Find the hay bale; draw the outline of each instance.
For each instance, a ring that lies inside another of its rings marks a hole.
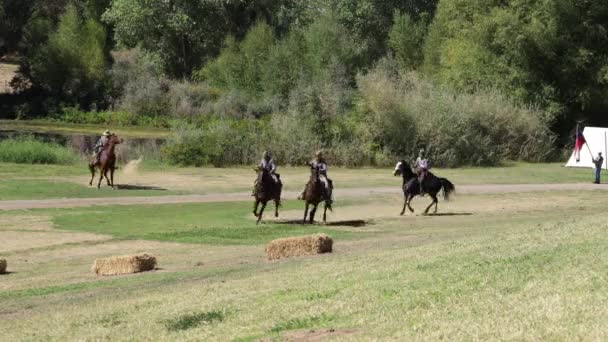
[[[3,259],[0,259],[0,274],[4,274],[6,272],[7,266],[7,261]]]
[[[156,267],[156,259],[154,256],[147,254],[138,254],[140,255],[122,256],[118,256],[106,258],[96,259],[93,266],[93,270],[96,274],[105,276],[126,274],[142,272],[152,270]]]
[[[276,239],[267,244],[265,251],[267,255],[268,260],[273,260],[296,256],[312,255],[324,253],[331,253],[332,251],[333,240],[325,234],[314,234],[305,236],[284,238]]]

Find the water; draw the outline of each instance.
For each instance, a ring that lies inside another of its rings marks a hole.
[[[9,139],[13,139],[21,137],[32,137],[37,140],[55,143],[69,148],[83,156],[91,155],[96,142],[99,138],[99,135],[47,132],[43,133],[39,132],[35,132],[0,129],[0,140]],[[124,139],[123,143],[119,145],[116,150],[118,159],[122,161],[137,159],[143,156],[147,159],[158,159],[160,155],[160,148],[166,143],[166,139],[140,138],[120,137]]]

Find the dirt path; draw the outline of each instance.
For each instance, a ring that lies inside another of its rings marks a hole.
[[[188,203],[247,201],[252,199],[249,192],[197,195],[179,195],[142,197],[119,197],[50,199],[40,200],[22,200],[0,201],[0,210],[12,210],[46,208],[62,208],[85,207],[97,205],[124,205],[147,204],[165,204]],[[557,191],[565,191],[569,190],[576,191],[608,190],[608,186],[583,183],[573,184],[509,184],[465,185],[457,187],[457,194],[479,194]],[[382,187],[378,188],[361,188],[335,189],[335,198],[353,198],[371,195],[400,194],[401,190],[397,187]],[[298,196],[297,192],[289,191],[283,193],[283,199],[294,199]]]

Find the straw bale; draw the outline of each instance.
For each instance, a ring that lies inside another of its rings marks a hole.
[[[312,255],[324,253],[331,253],[332,251],[333,240],[327,234],[315,234],[306,236],[282,238],[274,240],[267,244],[266,248],[266,252],[268,260],[273,260],[296,256]]]
[[[149,254],[143,254],[124,256],[118,256],[106,258],[96,259],[93,266],[93,270],[96,274],[105,276],[126,274],[142,272],[152,270],[156,267],[156,258]]]
[[[4,274],[6,272],[7,266],[7,261],[3,259],[0,259],[0,274]]]

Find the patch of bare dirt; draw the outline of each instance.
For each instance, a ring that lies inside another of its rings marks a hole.
[[[19,215],[11,215],[9,216],[4,216],[0,217],[0,231],[5,230],[32,230],[36,231],[43,230],[48,230],[52,229],[52,224],[50,216]]]
[[[109,236],[86,233],[57,232],[51,231],[4,231],[1,233],[0,244],[0,253],[4,253],[43,247],[49,247],[57,245],[61,245],[71,243],[76,243],[107,240],[112,238]]]

